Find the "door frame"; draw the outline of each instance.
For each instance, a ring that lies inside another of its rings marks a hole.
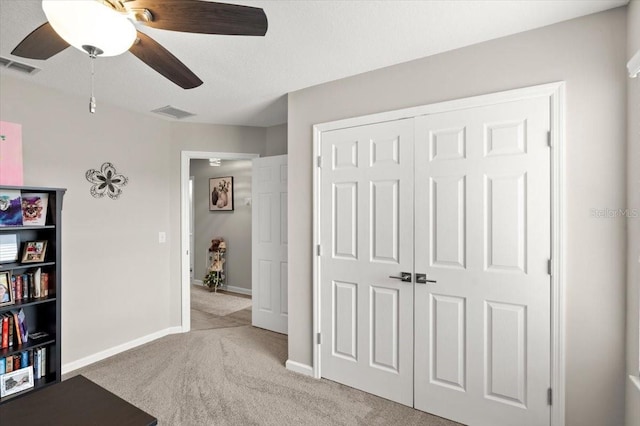
[[[553,403],[551,407],[550,426],[565,426],[565,382],[566,378],[565,317],[565,272],[566,268],[565,243],[566,224],[565,219],[565,83],[561,81],[528,87],[397,110],[317,124],[313,126],[313,156],[312,160],[313,176],[313,255],[313,350],[312,369],[314,378],[321,378],[321,354],[318,336],[321,331],[320,260],[316,250],[319,244],[320,202],[320,149],[323,132],[413,117],[542,97],[549,98],[550,106],[551,186],[551,335],[551,351],[550,355],[551,375],[551,387],[553,391]]]
[[[248,153],[218,152],[192,151],[181,151],[180,176],[181,199],[180,218],[181,223],[180,227],[181,243],[180,241],[181,253],[181,328],[182,332],[190,332],[190,276],[189,272],[190,266],[189,222],[189,190],[190,160],[195,159],[200,159],[219,158],[222,160],[250,160],[260,157],[260,154]]]

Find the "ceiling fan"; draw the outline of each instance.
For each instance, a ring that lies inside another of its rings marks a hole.
[[[29,34],[11,53],[24,58],[45,60],[57,54],[71,45],[89,54],[94,60],[96,56],[114,56],[129,51],[160,74],[184,89],[199,87],[203,82],[187,67],[170,52],[153,39],[136,28],[143,26],[174,31],[207,34],[265,36],[268,25],[266,16],[262,8],[197,0],[43,0],[42,6],[48,21]]]

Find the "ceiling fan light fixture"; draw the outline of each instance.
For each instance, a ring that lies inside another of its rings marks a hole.
[[[82,46],[92,46],[102,51],[101,56],[114,56],[127,52],[137,38],[136,28],[126,15],[115,10],[105,5],[99,0],[42,0],[42,8],[47,18],[54,29],[66,42],[85,53],[86,49]]]

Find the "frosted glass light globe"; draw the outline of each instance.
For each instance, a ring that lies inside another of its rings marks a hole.
[[[132,22],[123,14],[116,11],[96,0],[43,0],[42,5],[43,10],[49,22],[57,33],[72,46],[86,53],[82,46],[86,44],[100,49],[104,52],[99,56],[115,56],[126,52],[132,45],[136,38],[136,29]]]

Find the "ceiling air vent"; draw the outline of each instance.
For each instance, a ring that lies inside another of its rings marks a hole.
[[[40,69],[27,64],[15,61],[4,57],[0,57],[0,66],[20,72],[32,75],[40,71]]]
[[[182,119],[187,117],[194,116],[195,114],[184,111],[169,105],[164,107],[153,110],[151,112],[176,119]]]

